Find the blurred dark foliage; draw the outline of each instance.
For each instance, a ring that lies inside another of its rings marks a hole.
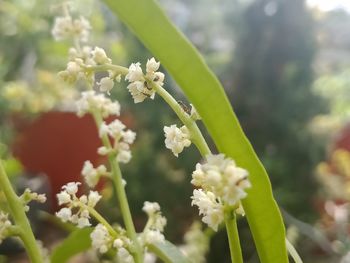
[[[310,218],[311,214],[312,197],[316,189],[312,176],[314,164],[322,152],[308,131],[308,124],[312,117],[325,111],[327,106],[320,98],[312,93],[311,88],[313,77],[312,64],[316,49],[314,30],[314,22],[303,0],[290,1],[286,0],[269,1],[265,0],[259,0],[254,2],[242,13],[239,25],[236,29],[237,45],[232,62],[224,79],[227,86],[231,88],[230,97],[237,115],[247,135],[265,166],[271,179],[274,191],[280,205],[299,218]]]

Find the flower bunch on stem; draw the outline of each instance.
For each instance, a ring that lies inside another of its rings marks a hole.
[[[118,120],[107,123],[103,120],[112,115],[120,116],[120,105],[106,96],[115,85],[115,82],[120,82],[123,76],[129,83],[127,87],[135,103],[140,103],[148,99],[154,99],[157,93],[172,108],[181,121],[183,126],[179,127],[175,124],[164,127],[165,139],[165,146],[177,157],[187,147],[193,143],[198,149],[205,160],[203,164],[197,164],[196,169],[193,173],[192,183],[195,187],[192,198],[192,205],[198,206],[203,221],[216,232],[220,224],[225,223],[230,245],[231,255],[235,262],[242,262],[239,240],[236,223],[236,212],[243,213],[239,202],[247,195],[245,189],[249,188],[248,172],[244,169],[236,166],[235,162],[221,154],[213,155],[196,123],[201,118],[193,106],[189,107],[175,100],[163,87],[165,78],[164,74],[159,71],[160,63],[153,58],[147,61],[144,74],[140,62],[130,64],[129,68],[114,64],[102,48],[85,46],[81,47],[81,43],[86,41],[90,27],[87,23],[78,22],[87,20],[68,18],[66,12],[65,19],[57,19],[53,31],[54,37],[59,40],[69,37],[73,39],[74,46],[69,51],[70,59],[65,70],[58,74],[69,83],[74,83],[81,80],[85,81],[87,88],[77,102],[77,112],[79,116],[89,113],[93,116],[103,145],[97,150],[99,154],[107,156],[111,170],[107,171],[105,165],[94,168],[88,160],[85,164],[82,173],[90,187],[94,187],[102,175],[111,178],[115,187],[125,227],[126,238],[130,241],[128,250],[136,262],[142,262],[144,251],[148,243],[162,242],[164,238],[162,233],[166,220],[160,214],[159,205],[155,203],[145,202],[144,209],[149,219],[142,233],[138,235],[135,230],[125,190],[126,181],[122,177],[119,162],[128,163],[132,157],[129,146],[134,142],[136,133],[125,129],[125,125]],[[93,237],[100,236],[110,244],[112,239],[105,233],[109,232],[107,226],[102,224],[95,231]],[[86,216],[82,216],[82,201],[73,196],[73,201],[70,205],[74,207],[74,199],[79,203],[79,210],[78,215],[86,225],[89,211],[87,208]],[[95,72],[107,71],[109,75],[96,82]],[[76,20],[80,30],[74,30],[75,24]],[[106,251],[111,245],[106,245],[102,251]],[[97,87],[100,93],[96,92],[92,87]],[[83,198],[87,203],[89,198]],[[69,34],[62,34],[62,32],[69,32]]]

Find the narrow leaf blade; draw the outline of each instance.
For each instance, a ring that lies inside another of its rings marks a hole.
[[[53,250],[51,257],[51,263],[58,263],[67,262],[69,258],[79,253],[83,252],[87,250],[91,247],[91,242],[90,235],[92,231],[92,228],[85,228],[81,229],[78,229],[73,232],[60,244]]]
[[[148,246],[148,249],[155,254],[163,261],[166,263],[191,263],[175,245],[168,241],[165,241],[165,242],[153,244]]]

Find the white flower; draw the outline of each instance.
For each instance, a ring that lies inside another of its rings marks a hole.
[[[1,244],[3,240],[7,237],[8,233],[8,229],[12,224],[10,220],[8,218],[8,214],[1,211],[0,212],[0,244]]]
[[[93,207],[95,207],[98,202],[101,198],[102,196],[96,191],[90,191],[89,195],[88,196],[88,206]]]
[[[62,17],[56,17],[54,23],[54,25],[52,29],[52,34],[55,40],[58,41],[63,40],[69,37],[70,37],[72,29],[72,18],[69,16],[66,16]]]
[[[125,163],[129,162],[132,156],[130,150],[130,144],[134,142],[136,135],[137,134],[130,130],[125,130],[125,125],[119,120],[115,120],[108,124],[104,122],[100,125],[99,132],[100,137],[108,135],[114,139],[113,149],[101,148],[97,151],[102,155],[106,153],[107,154],[111,152],[117,152],[117,161]]]
[[[130,130],[126,130],[128,131],[122,132],[123,139],[126,143],[131,144],[135,141],[136,135],[136,133]]]
[[[132,63],[129,68],[128,74],[124,78],[130,82],[141,81],[143,82],[144,80],[143,74],[142,70],[140,66],[141,65],[138,61],[137,63]]]
[[[106,92],[108,93],[111,89],[112,91],[113,85],[114,87],[114,82],[111,78],[107,77],[105,77],[101,79],[99,83],[97,83],[99,86],[100,91],[102,92]]]
[[[57,212],[56,211],[56,216],[60,218],[63,222],[67,222],[71,220],[72,214],[72,212],[70,208],[67,208],[65,207],[61,209]]]
[[[61,192],[57,194],[58,202],[59,205],[70,203],[72,201],[71,199],[71,195],[69,194],[65,191],[61,191]]]
[[[165,138],[165,142],[166,148],[170,149],[177,158],[179,156],[177,155],[183,151],[184,147],[189,147],[191,143],[190,139],[190,135],[188,129],[184,126],[180,127],[182,128],[177,128],[177,126],[175,125],[171,125],[170,127],[166,126],[164,128]]]
[[[89,32],[91,30],[91,26],[88,20],[81,16],[79,19],[75,19],[73,22],[73,25],[74,35],[79,37],[82,42],[88,42]]]
[[[58,73],[58,76],[64,81],[70,84],[71,84],[75,83],[78,79],[82,79],[85,75],[84,76],[84,71],[82,67],[81,66],[83,65],[83,61],[79,58],[77,58],[72,61],[70,61],[68,62],[65,70]]]
[[[117,156],[117,161],[123,163],[127,163],[131,160],[132,156],[130,151],[128,150],[123,150],[125,151],[120,151]]]
[[[164,80],[165,76],[162,72],[155,72],[152,78],[151,79],[157,84],[161,86],[165,85],[164,84]]]
[[[82,228],[86,227],[91,226],[91,223],[89,221],[89,217],[79,217],[77,222],[77,226],[78,228]]]
[[[148,221],[144,230],[141,236],[140,237],[142,243],[147,244],[162,242],[165,240],[163,235],[162,233],[167,222],[166,218],[162,216],[159,204],[155,202],[151,202],[145,201],[144,205],[142,210],[148,215]]]
[[[101,176],[107,175],[107,168],[103,165],[101,165],[96,168],[95,169],[90,161],[85,161],[84,164],[83,168],[81,172],[81,173],[84,178],[86,183],[89,187],[94,188],[97,184]]]
[[[103,254],[104,253],[106,253],[111,246],[112,240],[112,238],[109,233],[107,229],[104,225],[100,224],[98,224],[95,228],[90,235],[90,237],[92,241],[92,247],[96,250]]]
[[[56,195],[59,201],[59,205],[65,204],[64,205],[68,206],[63,208],[55,214],[59,218],[64,222],[71,222],[77,225],[78,228],[82,228],[91,225],[89,220],[90,216],[88,208],[94,208],[97,203],[101,198],[101,197],[98,193],[94,191],[90,191],[89,196],[83,195],[79,198],[75,195],[78,191],[78,187],[81,183],[70,182],[62,187],[62,191]]]
[[[153,99],[155,95],[155,91],[146,89],[144,86],[144,82],[138,81],[134,81],[136,82],[133,82],[127,86],[128,91],[131,93],[133,100],[134,98],[134,103],[138,103],[142,102],[148,97],[150,97],[152,99]]]
[[[100,155],[104,156],[109,154],[113,152],[113,150],[104,146],[102,146],[98,148],[97,153]]]
[[[82,92],[82,96],[76,103],[78,116],[83,116],[87,113],[92,111],[93,110],[98,110],[101,114],[103,118],[106,118],[112,115],[119,115],[120,113],[120,104],[116,101],[113,102],[102,94],[96,94],[95,91],[84,91],[86,92]]]
[[[124,241],[122,239],[118,238],[114,240],[113,243],[113,247],[116,248],[120,248],[124,246]]]
[[[197,190],[196,188],[193,192],[192,201],[192,205],[194,205],[198,206],[200,215],[203,215],[202,221],[205,223],[215,231],[217,231],[219,224],[223,222],[224,218],[224,213],[222,204],[218,202],[216,197],[211,191],[205,192],[201,189]]]
[[[53,29],[52,30],[52,34],[56,41],[64,40],[70,38],[76,38],[81,40],[79,41],[85,42],[87,41],[89,36],[89,32],[91,28],[89,21],[82,17],[73,20],[71,16],[67,15],[68,16],[60,17],[56,17],[54,23]]]
[[[146,72],[149,73],[154,73],[158,70],[160,66],[160,62],[156,62],[156,60],[152,57],[150,60],[149,58],[146,64]]]
[[[188,258],[192,260],[192,262],[201,263],[205,263],[206,261],[206,253],[207,253],[209,249],[209,245],[210,241],[208,236],[202,231],[201,223],[197,221],[195,221],[191,226],[189,230],[185,233],[184,238],[185,244],[180,247],[180,249],[187,257]]]
[[[91,52],[92,56],[92,58],[96,64],[109,64],[111,63],[111,59],[107,57],[105,50],[101,48],[97,47],[95,47],[95,49]]]
[[[156,255],[152,253],[146,252],[144,256],[144,263],[156,263],[157,261],[157,257]]]
[[[202,188],[206,191],[210,191],[214,193],[216,197],[226,204],[234,206],[242,199],[246,197],[245,189],[252,187],[248,179],[248,171],[236,166],[235,162],[231,159],[226,157],[222,154],[217,155],[210,155],[206,156],[206,162],[203,164],[197,164],[196,169],[193,173],[191,183],[198,187]]]
[[[146,75],[147,79],[152,81],[161,86],[163,86],[164,82],[164,74],[161,72],[157,72],[158,68],[159,70],[160,63],[158,62],[153,58],[152,58],[148,60],[146,66]]]
[[[165,240],[165,238],[163,234],[158,230],[147,230],[144,234],[143,238],[143,242],[146,244],[151,244],[164,242]]]
[[[79,182],[70,182],[68,183],[61,188],[66,191],[69,195],[75,195],[78,191],[78,186],[82,184]]]
[[[142,209],[148,216],[150,216],[155,213],[160,211],[160,207],[158,203],[157,202],[153,202],[145,201]]]
[[[152,87],[150,82],[152,81],[159,85],[163,85],[164,78],[164,74],[160,72],[156,72],[160,66],[160,62],[156,62],[154,58],[152,58],[147,61],[146,68],[146,75],[144,75],[140,66],[139,62],[131,64],[129,68],[128,74],[126,75],[125,79],[131,82],[127,88],[131,94],[133,98],[135,103],[139,103],[144,101],[148,97],[154,99],[155,95],[155,91]]]
[[[32,201],[36,201],[40,203],[45,203],[47,199],[45,194],[39,194],[35,192],[33,192],[28,188],[26,188],[24,192],[20,197],[21,200],[24,205],[27,204]],[[28,209],[29,211],[29,206]]]
[[[127,263],[134,263],[134,259],[133,258],[127,249],[126,249],[122,247],[123,248],[119,248],[117,252],[117,258],[118,262]]]

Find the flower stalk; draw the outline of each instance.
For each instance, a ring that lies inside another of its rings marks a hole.
[[[136,231],[133,222],[128,202],[123,182],[123,180],[120,168],[116,158],[115,154],[109,154],[108,157],[109,162],[112,171],[111,176],[116,192],[118,198],[121,211],[127,234],[130,239],[133,243],[136,250],[132,252],[136,263],[143,262],[143,258],[142,254],[141,247],[138,241]],[[101,126],[103,122],[102,116],[96,111],[92,113],[97,127]],[[101,138],[104,146],[110,149],[112,146],[107,134],[105,134]]]
[[[243,260],[239,237],[237,226],[236,217],[235,211],[231,208],[229,208],[225,210],[225,220],[226,230],[229,242],[229,244],[231,259],[232,263],[243,263]]]
[[[17,228],[13,228],[15,234],[19,236],[23,242],[25,248],[27,252],[31,262],[36,263],[42,263],[43,259],[32,230],[28,219],[26,215],[24,207],[22,202],[15,192],[9,180],[2,164],[2,162],[0,159],[0,186],[4,193],[10,209],[10,213],[14,221]]]

